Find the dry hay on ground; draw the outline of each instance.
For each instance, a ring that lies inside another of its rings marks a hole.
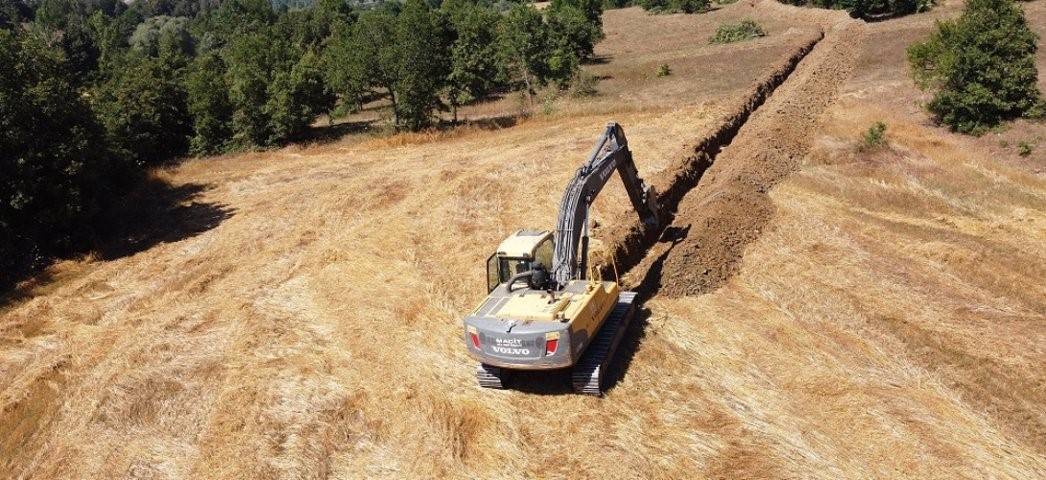
[[[322,146],[191,161],[166,176],[174,183],[208,186],[194,203],[221,207],[231,215],[212,228],[116,259],[61,267],[73,271],[46,291],[4,311],[0,320],[0,476],[19,478],[637,478],[1043,478],[1046,474],[1043,439],[1044,285],[1046,182],[1021,164],[990,158],[981,145],[921,124],[921,119],[863,98],[863,86],[849,82],[805,140],[799,170],[769,191],[773,216],[745,248],[736,273],[709,294],[671,298],[656,295],[645,304],[617,366],[620,378],[604,400],[566,395],[567,385],[530,380],[519,392],[476,389],[460,337],[460,318],[483,297],[482,263],[493,246],[514,228],[550,226],[561,189],[613,110],[624,125],[643,175],[651,177],[671,166],[682,145],[714,130],[730,102],[715,94],[654,108],[593,100],[591,116],[569,100],[560,113],[496,131],[476,130],[364,140],[354,137]],[[823,28],[823,23],[803,24],[807,11],[765,3],[737,3],[714,14],[755,16],[761,23]],[[684,17],[647,17],[634,9],[607,13],[609,33],[654,37],[659,25]],[[888,121],[888,150],[855,154],[858,134],[877,118]],[[613,222],[629,203],[615,184],[597,205],[602,223]],[[615,22],[651,25],[647,31],[614,30]],[[683,18],[711,30],[719,16]],[[605,66],[630,62],[629,52],[621,50]],[[866,45],[888,34],[865,27]],[[760,65],[736,91],[743,91],[767,65]],[[853,78],[867,78],[859,58]],[[730,62],[729,46],[716,62]]]

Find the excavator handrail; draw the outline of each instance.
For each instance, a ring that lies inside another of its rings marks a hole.
[[[659,223],[656,192],[640,178],[627,143],[622,127],[616,123],[610,123],[594,147],[588,159],[576,172],[574,177],[568,184],[561,201],[556,231],[552,271],[553,280],[560,285],[584,275],[577,258],[580,247],[583,260],[587,255],[587,228],[589,207],[607,183],[614,170],[618,171],[630,200],[643,222],[655,225]]]

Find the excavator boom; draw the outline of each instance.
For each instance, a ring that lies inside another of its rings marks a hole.
[[[562,285],[572,279],[585,278],[584,259],[588,246],[582,244],[587,236],[589,207],[608,182],[610,177],[615,170],[619,173],[632,205],[646,224],[659,224],[656,192],[640,178],[622,128],[618,123],[610,123],[594,147],[588,159],[577,171],[565,190],[561,202],[558,216],[552,270],[553,280]],[[584,261],[578,262],[579,250]]]

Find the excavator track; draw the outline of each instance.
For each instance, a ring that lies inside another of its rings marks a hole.
[[[598,396],[603,396],[603,384],[605,380],[608,367],[634,314],[636,292],[621,292],[616,306],[580,359],[574,366],[572,370],[572,382],[575,393]]]
[[[480,363],[477,368],[476,377],[478,382],[481,387],[488,388],[503,389],[507,387],[508,381],[511,375],[511,371],[486,364]]]

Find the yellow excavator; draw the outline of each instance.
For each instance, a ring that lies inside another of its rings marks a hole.
[[[469,353],[480,362],[476,372],[479,385],[490,388],[506,388],[513,370],[545,370],[571,368],[573,388],[578,393],[602,396],[606,370],[634,313],[636,293],[622,291],[617,282],[593,279],[588,270],[589,240],[588,231],[590,207],[615,170],[619,173],[631,202],[645,224],[656,226],[659,222],[656,193],[639,176],[621,126],[611,122],[597,142],[588,159],[577,171],[562,196],[556,231],[536,230],[519,230],[503,241],[487,261],[488,296],[464,321],[464,337]]]

